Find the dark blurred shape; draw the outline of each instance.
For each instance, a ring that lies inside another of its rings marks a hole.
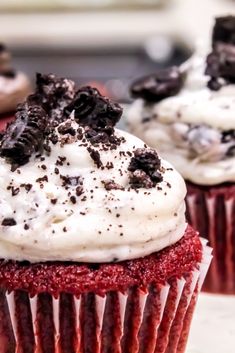
[[[182,45],[171,42],[171,50],[168,49],[165,60],[161,54],[159,62],[155,56],[150,55],[149,48],[139,47],[116,47],[82,48],[50,48],[46,47],[34,48],[12,48],[15,65],[30,76],[34,80],[35,72],[54,73],[61,77],[66,77],[70,78],[80,85],[85,85],[95,81],[101,91],[122,102],[127,102],[130,100],[129,93],[129,87],[131,82],[135,79],[142,76],[154,73],[157,69],[180,64],[190,56],[190,50]]]
[[[216,18],[215,26],[214,26],[212,39],[213,43],[213,47],[215,46],[217,42],[227,43],[228,44],[235,45],[235,16],[222,16],[224,17],[220,17]]]
[[[159,70],[154,74],[147,76],[145,76],[133,82],[131,86],[131,93],[134,98],[142,98],[146,101],[151,102],[158,102],[168,97],[176,95],[180,91],[183,86],[184,80],[184,76],[181,72],[177,66],[175,66],[165,69]]]

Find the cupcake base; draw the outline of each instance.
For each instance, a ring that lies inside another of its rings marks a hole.
[[[188,221],[194,228],[198,230],[202,237],[206,237],[213,249],[213,261],[204,285],[203,290],[210,292],[228,294],[235,294],[235,185],[229,183],[216,186],[200,186],[187,182],[188,195],[186,200],[187,204],[187,217]]]
[[[130,286],[125,290],[112,289],[103,294],[89,291],[78,295],[62,291],[58,296],[48,292],[41,292],[33,296],[24,290],[14,289],[9,292],[2,288],[0,292],[0,339],[1,353],[119,353],[184,353],[191,321],[197,298],[211,260],[211,250],[202,240],[202,259],[188,273],[179,277],[174,276],[165,283],[152,283],[147,286],[135,285]],[[184,239],[177,244],[173,247],[183,246]]]

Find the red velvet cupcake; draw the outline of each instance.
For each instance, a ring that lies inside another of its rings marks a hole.
[[[15,120],[2,137],[0,153],[0,258],[0,335],[1,353],[31,353],[35,352],[50,353],[103,352],[128,353],[184,353],[195,304],[211,259],[211,249],[185,221],[185,184],[180,175],[152,149],[137,138],[114,128],[122,113],[121,106],[100,95],[96,88],[84,87],[75,92],[73,82],[65,79],[58,79],[52,75],[44,76],[38,75],[37,80],[37,91],[18,107]]]
[[[30,83],[27,77],[22,72],[18,72],[12,69],[11,56],[7,49],[4,45],[0,43],[0,131],[4,130],[8,122],[14,118],[15,110],[18,104],[24,101],[24,100],[31,91]]]
[[[174,67],[157,73],[153,76],[142,79],[133,84],[132,89],[133,96],[140,98],[134,102],[130,110],[128,119],[130,130],[152,147],[157,148],[162,157],[170,161],[185,179],[188,191],[186,200],[188,221],[201,235],[206,237],[214,250],[214,259],[205,283],[204,290],[219,293],[235,294],[235,169],[235,121],[234,117],[235,105],[235,63],[235,16],[228,16],[216,19],[213,35],[212,52],[208,55],[200,50],[187,62],[178,68]]]
[[[207,186],[199,186],[189,182],[187,182],[188,195],[187,198],[187,217],[190,224],[200,230],[201,234],[207,234],[210,243],[214,250],[214,258],[204,286],[204,290],[218,293],[231,294],[235,294],[235,267],[234,260],[235,238],[235,184],[229,183],[225,183],[208,188]]]

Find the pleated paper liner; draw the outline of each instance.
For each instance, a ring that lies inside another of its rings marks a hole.
[[[199,231],[200,235],[208,239],[209,240],[209,244],[213,249],[213,260],[207,277],[204,285],[203,290],[216,293],[235,294],[235,185],[229,184],[225,184],[220,186],[202,187],[189,183],[187,183],[188,191],[188,195],[186,200],[187,204],[187,215],[188,221],[193,227]]]
[[[185,278],[175,279],[164,286],[151,285],[143,292],[137,287],[130,288],[126,294],[117,291],[109,292],[103,297],[91,293],[83,294],[79,298],[67,293],[62,293],[58,299],[46,293],[30,298],[26,292],[16,291],[9,293],[0,291],[0,353],[161,353],[184,353],[192,317],[197,297],[206,275],[211,259],[211,247],[210,249],[202,239],[203,247],[203,259],[196,270],[189,274]]]

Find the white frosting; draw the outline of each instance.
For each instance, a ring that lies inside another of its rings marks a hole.
[[[162,157],[170,161],[183,176],[184,178],[196,183],[204,185],[214,185],[219,183],[235,181],[235,157],[225,157],[225,149],[230,145],[223,145],[217,141],[214,141],[213,147],[210,151],[202,148],[199,155],[192,155],[187,144],[182,141],[179,141],[173,131],[175,128],[183,130],[187,128],[187,124],[191,124],[191,126],[206,125],[211,128],[211,135],[206,137],[216,139],[218,134],[225,130],[235,129],[235,120],[234,116],[235,106],[235,85],[232,84],[225,86],[218,91],[213,91],[207,88],[208,76],[204,75],[205,69],[205,56],[201,56],[195,55],[181,67],[182,71],[187,71],[187,77],[184,87],[178,95],[166,99],[156,104],[146,106],[143,100],[139,99],[135,101],[129,110],[128,117],[128,124],[131,132],[141,138],[152,147],[157,148]],[[151,118],[149,122],[143,124],[143,118]],[[206,145],[208,141],[204,141]]]
[[[106,151],[99,150],[102,163],[105,167],[109,162],[113,162],[114,168],[97,168],[82,141],[73,141],[72,143],[52,145],[52,153],[42,161],[34,157],[26,164],[15,171],[10,171],[10,165],[4,160],[0,158],[0,258],[19,260],[28,260],[32,262],[57,260],[64,261],[103,262],[109,261],[130,259],[140,257],[162,249],[178,241],[183,235],[186,227],[185,218],[185,206],[184,199],[186,192],[185,184],[182,178],[176,171],[172,169],[170,164],[162,160],[162,166],[166,169],[163,175],[163,181],[158,183],[156,187],[149,189],[141,188],[136,191],[129,188],[129,175],[128,168],[131,158],[128,154],[124,155],[121,151],[132,151],[139,147],[144,148],[144,142],[129,134],[116,130],[116,135],[125,137],[126,141],[115,149]],[[83,180],[83,195],[76,197],[77,203],[73,203],[69,200],[68,192],[75,196],[75,186],[69,185],[68,191],[63,187],[60,175],[55,173],[56,162],[59,156],[66,157],[63,166],[58,166],[61,175],[73,177],[78,176]],[[124,190],[106,190],[102,181],[112,179],[117,183],[125,188]],[[14,226],[2,226],[2,219],[12,217],[18,223]],[[14,197],[8,187],[9,183],[15,188],[20,188],[20,192]],[[19,185],[29,183],[33,185],[29,192]],[[44,175],[48,175],[48,182],[35,182]],[[56,204],[51,204],[51,199],[58,199]],[[23,229],[26,223],[30,229]],[[42,189],[39,184],[44,184]],[[75,129],[77,124],[73,122]]]
[[[161,156],[166,159],[171,160],[177,170],[183,175],[186,180],[190,180],[195,183],[201,185],[214,185],[222,183],[227,181],[231,182],[235,182],[235,158],[231,158],[230,160],[223,160],[215,162],[201,162],[197,159],[189,160],[182,149],[175,148],[174,157],[172,157],[172,146],[167,146],[161,150]]]
[[[23,72],[18,72],[14,78],[9,78],[2,75],[0,75],[0,114],[8,112],[14,111],[16,107],[19,103],[23,102],[25,98],[31,91],[31,86],[29,81],[25,74],[21,73]]]

